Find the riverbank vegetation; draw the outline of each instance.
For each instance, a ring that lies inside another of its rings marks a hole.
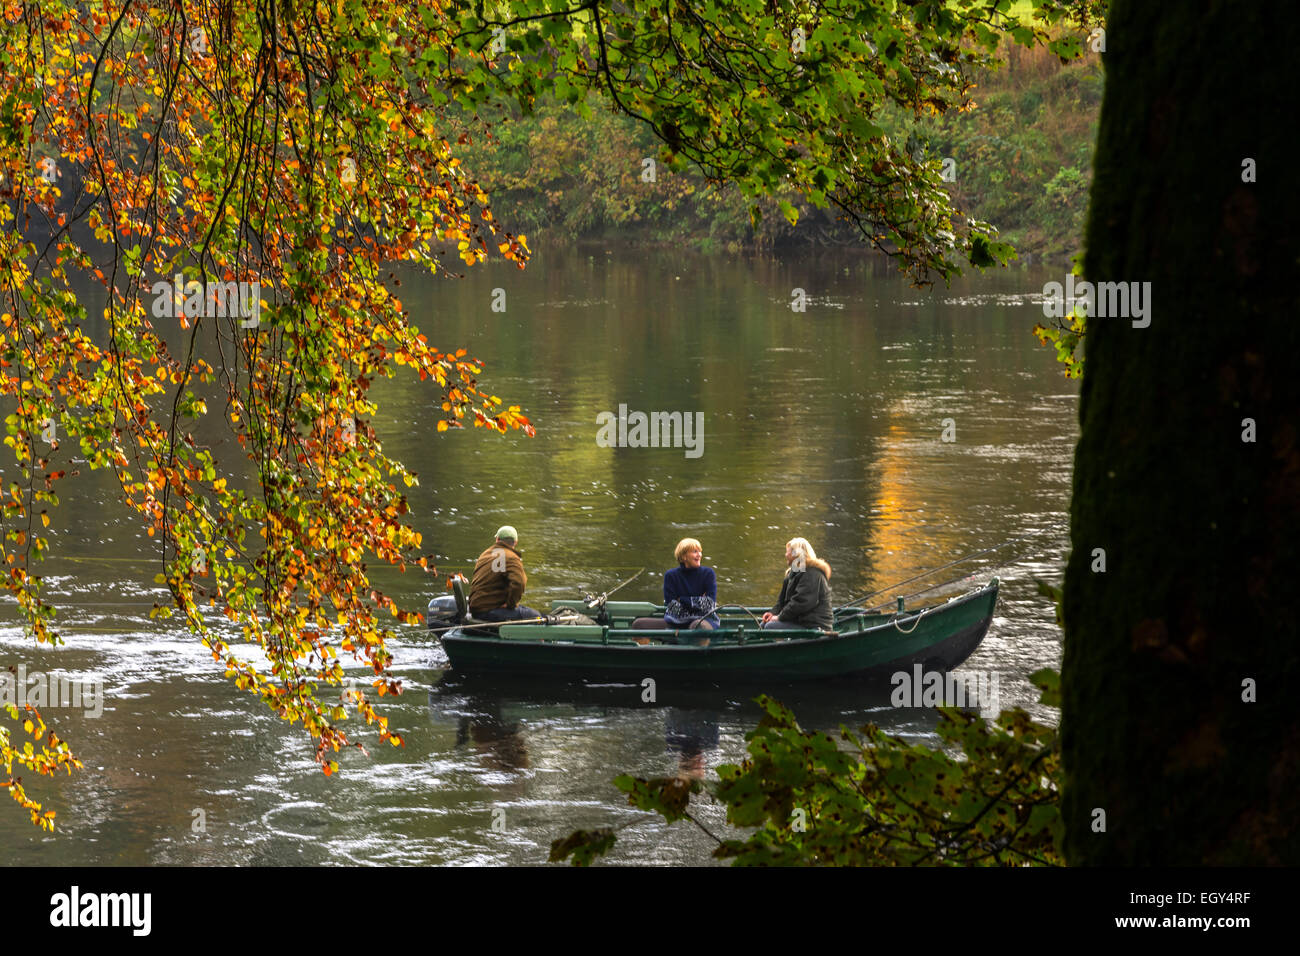
[[[589,118],[547,96],[530,116],[517,109],[485,134],[464,124],[464,165],[490,195],[497,215],[546,243],[580,240],[691,247],[703,253],[809,245],[862,246],[860,233],[829,210],[811,205],[792,185],[778,186],[771,195],[751,203],[734,184],[711,185],[696,167],[672,173],[656,161],[661,143],[650,128],[625,114],[612,111],[593,93]],[[916,158],[937,165],[958,208],[997,227],[1001,239],[1015,246],[1021,261],[1065,262],[1078,251],[1084,220],[1102,85],[1101,55],[1085,41],[1081,58],[1065,61],[1044,47],[1024,48],[1008,39],[996,51],[1003,67],[983,69],[974,76],[973,109],[935,114],[886,105],[872,121]],[[782,211],[783,201],[798,213],[793,223]],[[755,203],[762,217],[750,216]]]

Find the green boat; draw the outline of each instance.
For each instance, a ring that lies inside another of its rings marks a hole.
[[[517,622],[475,628],[465,609],[463,590],[430,602],[429,627],[458,625],[441,636],[454,675],[509,674],[615,681],[671,678],[716,682],[740,682],[757,678],[785,683],[836,678],[880,678],[921,665],[924,671],[951,671],[976,650],[990,626],[1000,583],[995,576],[987,585],[932,606],[886,611],[842,608],[835,610],[835,630],[761,630],[756,621],[767,608],[719,607],[721,627],[712,631],[632,629],[631,622],[638,617],[663,616],[664,607],[646,602],[596,600],[555,601],[550,616],[535,623]]]

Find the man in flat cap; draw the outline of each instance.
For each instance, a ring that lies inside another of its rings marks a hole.
[[[525,592],[527,578],[517,546],[518,535],[514,527],[507,525],[497,530],[494,543],[477,558],[470,585],[469,610],[473,617],[483,621],[501,622],[543,617],[540,613],[531,608],[519,604]]]

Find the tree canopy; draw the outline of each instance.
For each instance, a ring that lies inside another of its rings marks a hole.
[[[1034,3],[1042,20],[1037,26],[1012,16],[1010,0],[902,3],[776,3],[763,0],[701,4],[664,0],[635,5],[588,2],[571,6],[537,0],[459,6],[456,47],[432,56],[447,77],[446,90],[459,103],[481,108],[505,91],[527,112],[544,90],[588,114],[587,93],[601,92],[610,106],[645,122],[664,143],[663,158],[671,170],[694,164],[712,181],[736,183],[748,197],[770,196],[783,186],[793,186],[815,207],[832,209],[857,227],[866,242],[894,257],[916,281],[953,277],[967,263],[980,267],[1006,262],[1013,253],[990,225],[958,215],[944,186],[939,161],[918,156],[874,121],[889,103],[921,116],[971,108],[975,72],[993,64],[997,43],[1009,36],[1022,43],[1046,42],[1062,57],[1076,56],[1082,46],[1075,35],[1047,39],[1041,24],[1089,14],[1089,4]],[[466,46],[477,54],[460,72],[456,60]],[[798,217],[793,204],[782,200],[781,210],[793,223]]]

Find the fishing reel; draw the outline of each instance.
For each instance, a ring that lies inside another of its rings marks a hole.
[[[598,595],[588,593],[584,595],[584,603],[586,612],[597,624],[609,624],[605,606],[608,599],[608,592],[603,592]]]
[[[615,587],[598,595],[587,592],[584,596],[584,602],[587,612],[600,624],[607,625],[611,623],[606,608],[606,603],[610,594],[614,593],[633,581],[645,571],[643,567],[635,574]]]

